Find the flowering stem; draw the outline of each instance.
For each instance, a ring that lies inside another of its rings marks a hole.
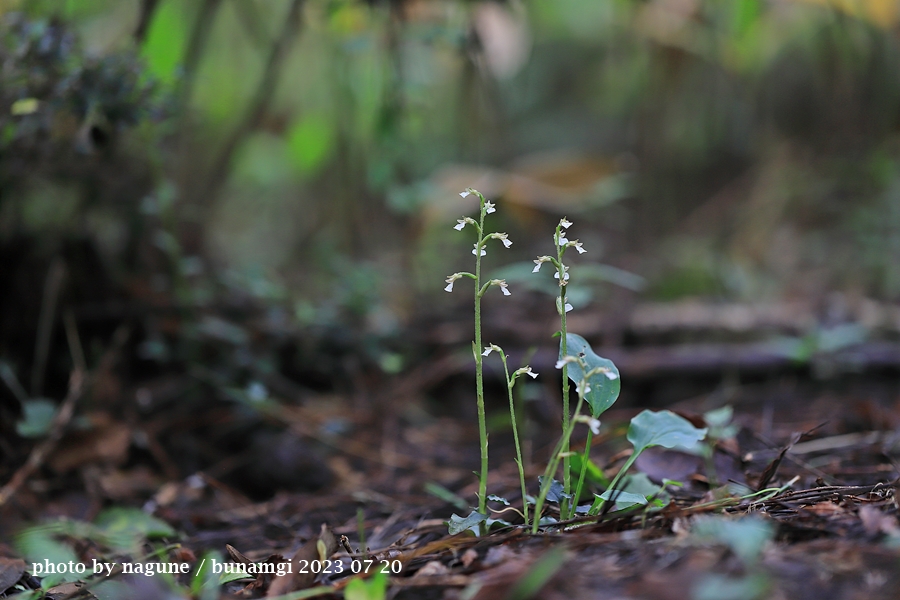
[[[529,522],[527,495],[523,461],[517,429],[517,424],[515,412],[513,389],[515,383],[515,379],[511,379],[509,373],[506,354],[501,349],[500,354],[503,365],[507,384],[511,422],[517,458],[516,461],[518,466],[523,504],[523,511],[524,523],[527,528]]]
[[[587,435],[584,452],[581,459],[582,461],[580,473],[573,497],[573,503],[570,518],[574,518],[577,506],[577,504],[581,494],[588,464],[590,451],[592,443],[593,431],[589,428]]]
[[[483,381],[483,358],[481,352],[482,345],[481,324],[481,298],[488,286],[482,288],[481,279],[481,256],[486,240],[482,239],[486,213],[484,196],[478,192],[480,203],[480,218],[478,226],[478,242],[475,247],[476,266],[475,271],[475,290],[474,309],[475,331],[474,355],[476,363],[476,394],[480,447],[481,466],[479,479],[478,504],[478,513],[487,514],[486,504],[488,472],[488,443],[486,427]],[[482,536],[487,533],[486,523],[482,521],[479,526]]]
[[[560,280],[560,318],[561,326],[560,330],[561,358],[567,356],[566,292],[567,286],[565,267],[562,260],[566,247],[557,243],[557,259],[556,264]],[[567,362],[562,366],[562,428],[564,432],[568,430],[571,417],[569,411],[569,384]],[[569,451],[569,435],[563,435],[561,452],[563,456],[563,486],[566,494],[571,494],[571,481]],[[563,498],[560,504],[561,517],[565,519],[568,515],[568,498]],[[559,240],[561,227],[557,224],[555,240]]]
[[[545,471],[539,495],[536,502],[532,526],[532,533],[537,533],[542,509],[553,480],[553,475],[555,474],[561,459],[566,459],[569,457],[564,456],[562,449],[568,447],[568,442],[574,429],[575,419],[568,419],[566,427],[557,445]],[[581,411],[584,396],[580,392],[575,411],[576,415]],[[560,515],[561,519],[565,519],[564,513],[562,512],[563,498],[560,503]]]

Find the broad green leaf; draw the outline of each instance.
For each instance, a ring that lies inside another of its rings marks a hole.
[[[30,527],[21,531],[15,538],[15,548],[28,564],[55,565],[66,564],[70,562],[79,563],[79,558],[71,547],[56,537],[60,532],[60,527],[55,523],[49,523]],[[62,575],[50,575],[44,582],[44,586],[48,587],[62,581],[72,581],[78,579],[78,574],[67,573]],[[47,573],[38,573],[31,570],[32,575],[43,577]]]
[[[569,333],[566,337],[568,355],[581,358],[586,366],[586,370],[578,363],[568,363],[568,378],[577,384],[585,377],[585,373],[597,368],[605,369],[604,373],[596,373],[587,379],[591,390],[584,396],[591,408],[592,417],[597,417],[611,407],[618,397],[620,392],[621,384],[619,372],[612,361],[601,357],[594,353],[587,341],[579,335]],[[560,359],[563,359],[562,346],[560,346]]]
[[[448,530],[450,535],[454,535],[470,529],[477,532],[477,527],[479,524],[487,519],[487,515],[480,513],[476,511],[472,511],[468,516],[464,518],[454,514],[451,517],[448,523]]]
[[[494,494],[492,494],[487,496],[487,500],[501,503],[506,506],[510,506],[510,502],[507,499]]]
[[[44,436],[50,431],[57,408],[55,403],[48,399],[44,398],[36,398],[24,402],[22,406],[23,410],[23,418],[16,425],[16,431],[20,436],[28,438],[35,438]]]
[[[106,533],[117,531],[124,531],[150,539],[176,535],[175,530],[165,522],[139,509],[134,508],[114,507],[103,511],[97,516],[94,522],[99,529]]]
[[[698,429],[685,419],[668,410],[656,412],[645,410],[632,419],[627,434],[627,439],[631,442],[638,453],[649,447],[660,446],[671,449],[677,447],[690,448],[706,437],[707,428]]]
[[[693,521],[692,532],[694,536],[702,540],[709,540],[728,546],[743,562],[747,566],[751,566],[758,561],[766,544],[775,537],[775,527],[770,520],[754,516],[737,519],[717,516],[713,517],[699,517]]]
[[[601,494],[595,496],[605,501],[614,501],[619,509],[627,508],[636,505],[645,505],[649,502],[644,495],[624,491],[614,490],[607,490]]]

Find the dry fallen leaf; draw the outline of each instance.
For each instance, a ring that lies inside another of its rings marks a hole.
[[[306,542],[291,558],[291,572],[276,577],[268,589],[267,597],[274,597],[294,591],[308,588],[313,585],[316,575],[309,567],[309,563],[316,560],[323,561],[338,550],[338,542],[332,531],[323,523],[319,536]],[[305,573],[299,572],[305,569]]]

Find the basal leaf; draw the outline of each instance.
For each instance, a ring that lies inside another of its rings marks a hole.
[[[618,490],[608,490],[596,496],[605,501],[614,501],[619,509],[627,508],[636,505],[646,505],[648,501],[645,495]]]
[[[453,514],[448,522],[449,535],[454,535],[465,531],[471,529],[477,530],[479,524],[487,519],[487,515],[480,513],[476,511],[472,511],[468,516],[464,518],[457,515]]]
[[[578,363],[572,362],[568,363],[568,378],[577,384],[585,377],[585,373],[597,368],[603,368],[603,372],[596,373],[587,379],[590,391],[584,396],[591,408],[592,417],[597,417],[611,407],[620,394],[621,383],[618,370],[613,362],[594,353],[587,341],[579,335],[570,333],[566,335],[567,355],[579,357],[585,362],[585,369]],[[562,348],[560,345],[560,359],[563,359]]]
[[[698,429],[685,419],[668,410],[656,412],[645,410],[632,419],[626,438],[633,444],[636,452],[640,452],[649,447],[660,446],[667,448],[683,447],[688,449],[706,437],[707,428]]]

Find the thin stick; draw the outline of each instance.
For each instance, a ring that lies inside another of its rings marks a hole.
[[[40,314],[38,325],[33,367],[31,374],[31,393],[33,397],[41,397],[43,390],[43,382],[52,339],[53,325],[55,320],[56,308],[66,271],[65,265],[61,259],[57,256],[50,265],[45,281]]]
[[[75,406],[82,395],[86,377],[84,372],[76,369],[71,372],[68,393],[54,418],[49,436],[34,448],[26,461],[16,472],[7,484],[0,491],[0,507],[4,506],[34,472],[42,465],[61,439],[73,415]]]

